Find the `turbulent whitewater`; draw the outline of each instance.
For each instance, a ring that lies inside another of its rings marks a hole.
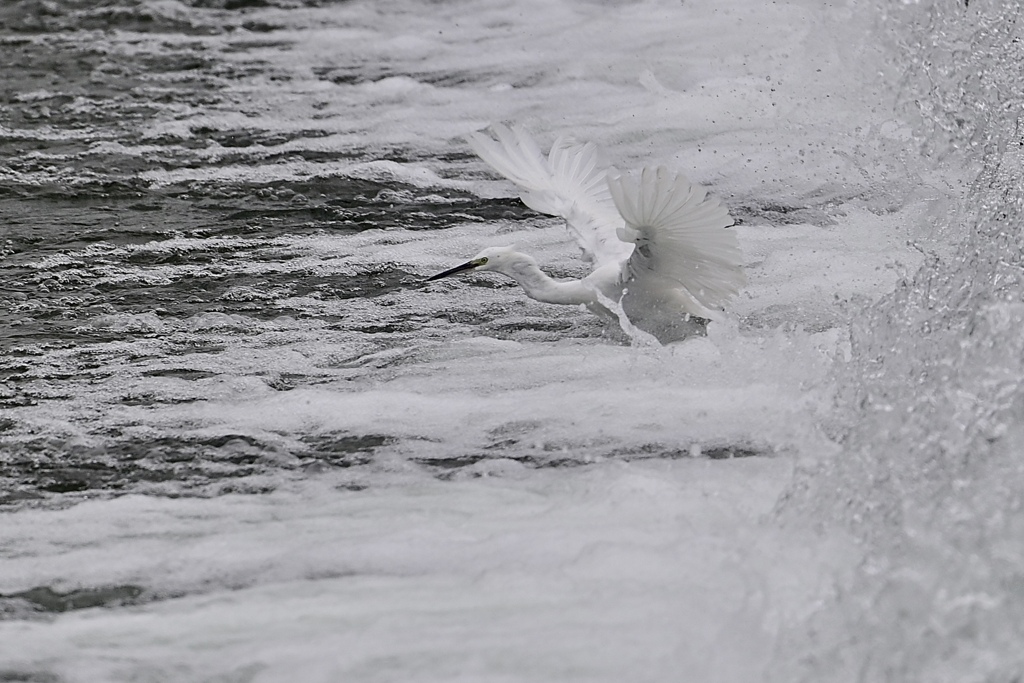
[[[6,85],[0,99],[0,679],[38,681],[667,681],[1006,681],[1021,677],[1020,343],[1020,10],[1012,2],[586,2],[191,2],[15,2],[0,10]],[[710,189],[734,216],[748,284],[704,336],[664,347],[629,344],[582,309],[542,305],[485,271],[420,287],[424,279],[494,244],[517,244],[559,279],[587,274],[563,222],[534,212],[469,149],[464,136],[497,121],[523,121],[545,148],[566,132],[598,144],[618,167],[665,166]]]

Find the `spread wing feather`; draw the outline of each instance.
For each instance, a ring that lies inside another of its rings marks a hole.
[[[705,190],[663,167],[645,167],[639,175],[608,174],[608,185],[615,204],[625,223],[618,236],[636,246],[626,265],[627,288],[633,281],[648,291],[669,290],[681,287],[702,306],[708,309],[719,309],[735,295],[745,283],[742,267],[743,261],[734,231],[726,228],[734,223],[726,208],[715,198],[709,198]]]
[[[607,185],[607,166],[601,162],[597,147],[591,143],[581,144],[562,138],[556,139],[546,159],[532,138],[524,129],[497,124],[489,127],[493,137],[479,132],[466,136],[470,146],[484,161],[519,187],[521,200],[535,211],[564,218],[569,231],[579,244],[586,259],[596,267],[612,262],[620,262],[628,257],[633,247],[617,239],[617,230],[623,226],[623,221],[616,209]]]

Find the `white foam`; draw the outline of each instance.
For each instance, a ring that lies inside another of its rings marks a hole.
[[[113,501],[81,504],[72,510],[22,513],[19,532],[0,531],[7,554],[5,581],[12,585],[145,585],[156,593],[189,592],[192,596],[125,611],[90,610],[48,622],[0,624],[6,642],[19,643],[5,658],[8,667],[44,661],[66,681],[108,680],[142,674],[181,677],[232,675],[247,669],[259,680],[285,680],[300,670],[306,680],[361,679],[370,673],[431,681],[449,675],[496,681],[502,668],[517,680],[541,680],[567,667],[590,680],[644,680],[682,662],[699,660],[702,649],[721,645],[722,618],[740,608],[757,586],[748,584],[746,559],[715,537],[723,533],[731,537],[772,504],[782,472],[766,460],[730,464],[686,461],[609,465],[552,476],[535,472],[518,478],[478,479],[457,484],[405,477],[360,493],[342,494],[314,481],[297,490],[264,497],[225,496],[214,500],[171,500],[132,496]],[[735,645],[751,646],[747,633],[731,633]],[[516,659],[531,650],[531,664]]]
[[[767,669],[780,625],[798,622],[858,554],[841,536],[829,542],[761,525],[798,463],[837,448],[824,436],[835,389],[828,371],[845,350],[845,301],[881,294],[921,256],[904,239],[921,237],[920,212],[943,193],[903,188],[874,162],[900,135],[868,74],[870,54],[853,69],[850,51],[863,42],[855,9],[812,2],[509,3],[486,0],[472,5],[402,5],[393,13],[366,2],[250,13],[285,28],[270,35],[291,44],[217,53],[220,60],[259,59],[264,75],[225,86],[229,107],[171,111],[151,123],[151,134],[190,136],[196,127],[325,133],[287,145],[327,151],[410,149],[421,162],[263,162],[272,146],[255,145],[249,162],[146,173],[156,187],[178,183],[269,183],[335,175],[508,196],[476,160],[446,160],[445,154],[466,149],[459,136],[497,120],[523,120],[545,141],[565,132],[600,143],[621,167],[660,161],[709,184],[745,219],[738,231],[749,261],[750,285],[727,319],[711,324],[708,337],[671,347],[632,348],[590,333],[590,313],[538,304],[485,275],[352,300],[299,296],[286,301],[309,316],[252,338],[237,333],[254,322],[212,312],[182,321],[149,315],[100,318],[95,325],[154,334],[143,342],[94,346],[110,363],[103,383],[77,385],[80,396],[10,413],[36,430],[86,437],[83,420],[105,421],[131,435],[172,432],[184,439],[236,433],[273,446],[283,461],[317,438],[386,436],[370,465],[314,474],[291,468],[273,477],[274,494],[197,499],[136,496],[84,502],[65,510],[18,510],[0,528],[0,593],[45,585],[65,590],[132,583],[165,600],[131,608],[84,610],[45,621],[0,623],[9,668],[56,673],[62,680],[253,680],[590,681],[759,680]],[[273,269],[343,279],[396,264],[426,275],[461,262],[484,246],[516,242],[554,272],[579,275],[579,254],[560,226],[538,221],[536,229],[509,223],[474,223],[428,233],[395,230],[290,238],[251,247],[300,253]],[[155,282],[203,272],[163,266],[104,274],[105,279]],[[166,354],[172,336],[203,333],[224,351]],[[414,332],[338,332],[323,321],[339,317],[352,329],[414,322]],[[751,448],[762,456],[730,462],[696,457],[716,447]],[[232,36],[179,37],[217,51],[253,37],[242,30]],[[144,374],[178,366],[217,374],[193,381]],[[766,205],[808,210],[810,218],[779,226]],[[439,482],[437,460],[484,457]],[[141,50],[170,38],[124,33],[123,50]],[[126,405],[120,398],[144,390],[172,400],[147,406]],[[383,69],[367,82],[345,82],[353,64]],[[885,211],[855,199],[869,191],[885,196]],[[278,390],[271,379],[299,375],[298,388]],[[255,258],[247,273],[269,266]]]
[[[256,167],[240,164],[232,164],[215,167],[195,168],[184,168],[171,170],[157,169],[142,172],[138,175],[156,188],[188,182],[209,183],[222,183],[243,182],[247,184],[267,184],[316,178],[345,177],[378,180],[395,181],[419,187],[441,187],[464,188],[468,184],[461,181],[445,180],[429,169],[422,166],[382,160],[342,166],[334,162],[289,161]]]

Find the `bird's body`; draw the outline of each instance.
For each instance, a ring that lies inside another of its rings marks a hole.
[[[720,309],[743,286],[742,260],[727,209],[699,188],[663,167],[646,167],[637,175],[622,175],[600,163],[595,145],[556,140],[546,160],[527,132],[498,125],[491,127],[497,140],[477,132],[467,138],[478,155],[519,187],[521,200],[536,211],[562,217],[594,270],[580,280],[556,280],[546,275],[532,257],[508,247],[488,247],[469,262],[429,278],[433,280],[469,270],[491,270],[515,279],[529,297],[546,303],[584,305],[596,314],[631,325],[655,336],[663,344],[700,333],[704,326],[697,321]]]

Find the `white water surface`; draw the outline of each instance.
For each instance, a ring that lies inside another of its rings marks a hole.
[[[511,196],[513,190],[475,161],[440,156],[466,147],[459,136],[498,120],[525,122],[544,142],[566,132],[599,143],[621,168],[662,162],[707,185],[733,209],[751,284],[708,336],[662,349],[600,335],[587,312],[540,305],[484,275],[363,299],[304,299],[306,319],[107,317],[87,322],[98,329],[147,329],[155,335],[147,348],[126,347],[120,373],[65,400],[20,411],[24,423],[72,437],[87,420],[112,421],[130,434],[247,435],[277,446],[275,457],[287,463],[300,435],[379,435],[387,438],[370,464],[343,469],[304,469],[274,481],[274,492],[182,497],[138,494],[5,512],[0,527],[0,594],[47,586],[62,592],[106,586],[140,586],[153,601],[0,622],[0,670],[63,681],[753,681],[766,679],[777,656],[778,636],[832,594],[858,556],[855,544],[838,533],[832,540],[766,522],[797,466],[833,454],[833,366],[849,353],[845,324],[858,305],[883,295],[922,261],[922,249],[942,251],[954,236],[934,230],[935,216],[962,191],[959,176],[907,165],[908,127],[892,112],[893,86],[881,77],[886,53],[870,44],[872,20],[850,4],[789,1],[507,2],[480,0],[445,4],[351,2],[312,9],[254,8],[245,16],[279,27],[259,35],[261,72],[233,82],[234,111],[170,107],[151,122],[152,135],[188,135],[196,126],[322,132],[287,144],[299,149],[406,149],[412,161],[244,163],[145,173],[157,185],[340,176],[393,178],[423,191],[455,187],[483,196]],[[560,275],[580,274],[576,248],[557,223],[470,222],[442,231],[374,230],[258,244],[295,253],[287,268],[342,277],[390,263],[425,276],[461,262],[486,245],[516,243]],[[220,373],[196,382],[144,374],[183,361],[161,356],[165,338],[195,329],[223,330],[223,351],[189,356],[187,365]],[[226,36],[158,36],[120,32],[107,39],[125,51],[189,40],[230,62],[232,44],[253,38],[240,31]],[[457,320],[480,309],[510,323],[567,320],[587,334],[523,333],[496,338]],[[416,330],[388,335],[335,331],[315,314],[380,324],[416,318]],[[381,78],[355,84],[325,82],[308,65],[325,61],[339,70],[379,63]],[[132,393],[182,399],[152,405],[111,404],[103,395]],[[312,376],[317,382],[284,392],[268,387],[267,376]],[[182,278],[181,270],[152,268],[138,275],[111,271],[103,277]],[[714,449],[756,453],[743,459],[708,459]],[[175,3],[153,2],[158,11],[203,14]],[[430,462],[468,461],[442,477]]]

